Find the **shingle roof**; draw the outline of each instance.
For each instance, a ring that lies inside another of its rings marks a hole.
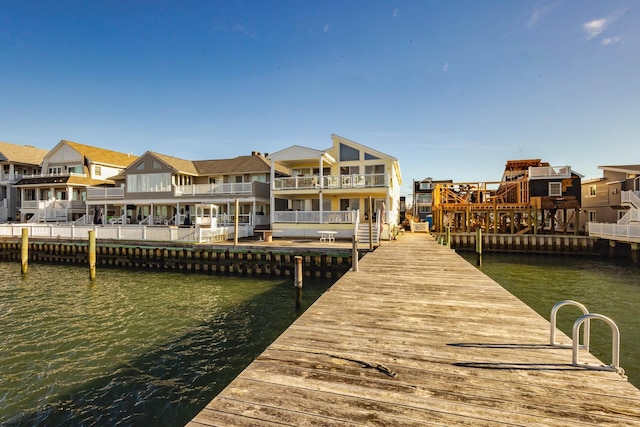
[[[123,153],[97,147],[82,144],[66,140],[62,140],[61,143],[65,143],[77,151],[82,155],[95,163],[101,163],[107,165],[125,167],[127,166],[137,159],[137,156],[130,154]]]
[[[181,173],[185,173],[194,175],[198,175],[198,171],[193,161],[187,160],[166,155],[154,152],[148,152],[152,155],[156,157],[164,162],[169,166],[173,168],[177,171]]]
[[[9,161],[15,163],[37,165],[41,164],[44,157],[48,152],[48,150],[38,148],[26,145],[20,145],[3,142],[0,142],[0,161]]]
[[[270,169],[270,161],[261,155],[247,155],[245,156],[240,156],[230,159],[211,160],[193,161],[200,175],[227,174],[232,174],[269,173]],[[276,163],[276,171],[286,173],[288,172],[286,168]]]

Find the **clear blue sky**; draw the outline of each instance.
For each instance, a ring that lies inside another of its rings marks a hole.
[[[192,160],[236,157],[253,151],[274,152],[295,144],[319,149],[330,147],[332,132],[399,158],[404,178],[403,194],[410,194],[412,180],[428,177],[458,181],[499,181],[507,159],[540,158],[554,165],[569,165],[587,178],[601,176],[598,165],[640,163],[640,2],[636,0],[579,0],[553,1],[501,0],[415,1],[305,0],[231,1],[128,1],[0,0],[0,141],[50,149],[61,139],[137,154],[151,150]]]

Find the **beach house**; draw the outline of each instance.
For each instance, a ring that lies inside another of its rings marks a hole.
[[[390,237],[398,225],[400,205],[400,190],[402,179],[398,159],[372,148],[334,134],[331,138],[332,144],[328,149],[315,149],[295,145],[268,155],[271,162],[271,224],[274,236],[293,237],[311,237],[326,236],[325,231],[335,233],[335,237],[351,239],[355,232],[359,234],[361,242],[367,239],[369,222],[373,222],[373,240]],[[276,174],[276,164],[283,165],[291,171],[290,176],[280,178]]]
[[[0,223],[4,223],[10,221],[17,221],[19,216],[18,210],[21,204],[20,193],[14,185],[21,180],[23,176],[28,175],[40,174],[43,159],[49,151],[31,146],[14,144],[4,142],[0,142]]]
[[[110,177],[118,174],[132,162],[137,156],[82,144],[62,139],[55,147],[44,155],[39,173],[25,174],[14,185],[20,193],[20,222],[70,222],[75,221],[84,222],[87,211],[87,191],[89,187],[115,185]]]

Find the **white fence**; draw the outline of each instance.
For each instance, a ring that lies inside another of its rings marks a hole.
[[[4,224],[0,225],[0,237],[20,237],[23,228],[29,228],[29,236],[34,238],[69,239],[88,240],[88,232],[92,230],[96,232],[96,239],[127,240],[158,241],[177,241],[200,242],[223,241],[233,239],[234,227],[202,228],[186,228],[174,227],[126,225],[114,226],[85,226],[42,224]],[[253,226],[240,225],[238,229],[238,238],[253,236]]]

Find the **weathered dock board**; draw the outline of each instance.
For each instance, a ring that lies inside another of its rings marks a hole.
[[[360,260],[360,271],[347,273],[190,422],[188,426],[334,426],[517,425],[536,426],[599,425],[640,425],[640,392],[618,373],[571,366],[571,348],[549,347],[549,322],[449,249],[439,245],[429,236],[415,234],[385,244]],[[580,360],[595,368],[603,363],[581,350]],[[569,345],[569,338],[559,333],[557,341]]]

